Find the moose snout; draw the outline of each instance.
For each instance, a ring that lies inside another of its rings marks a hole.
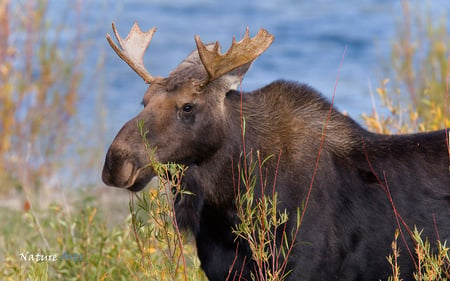
[[[110,186],[121,187],[127,187],[132,183],[134,175],[136,171],[135,166],[132,161],[131,161],[122,155],[127,154],[120,151],[116,151],[112,148],[110,148],[107,153],[102,173],[102,179],[105,184]]]
[[[153,178],[154,174],[153,170],[150,165],[141,159],[138,154],[132,154],[131,150],[125,149],[123,145],[117,145],[113,143],[107,152],[102,173],[102,180],[107,185],[116,187],[125,188],[131,191],[138,191],[144,188],[151,179]]]

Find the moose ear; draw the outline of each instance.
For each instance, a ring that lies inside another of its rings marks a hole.
[[[250,62],[239,67],[222,76],[221,79],[225,84],[229,85],[227,90],[237,90],[242,81],[246,73],[250,68],[252,64],[252,62]]]

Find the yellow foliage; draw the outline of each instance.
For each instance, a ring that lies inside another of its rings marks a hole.
[[[418,9],[416,21],[411,20],[411,13],[408,1],[403,1],[404,17],[397,30],[397,40],[393,43],[391,59],[392,59],[390,78],[383,79],[376,91],[382,102],[382,106],[388,111],[387,116],[380,116],[375,108],[370,115],[364,114],[363,118],[368,128],[376,132],[389,134],[421,132],[441,129],[450,127],[450,96],[448,92],[449,46],[450,40],[444,21],[436,25],[429,14],[422,15],[422,10]],[[407,97],[409,102],[404,102]]]
[[[58,30],[56,26],[49,24],[46,11],[48,0],[37,0],[27,1],[26,5],[18,3],[13,12],[10,6],[10,0],[0,0],[0,144],[0,177],[4,183],[0,188],[0,193],[10,191],[7,187],[12,185],[22,188],[27,185],[25,182],[38,184],[43,179],[50,176],[58,167],[54,157],[62,154],[69,144],[68,123],[75,113],[81,76],[79,67],[82,57],[82,50],[78,42],[72,44],[64,51],[58,41],[60,36],[49,37],[45,35],[52,29]],[[12,46],[14,37],[23,38],[24,44]],[[34,190],[40,186],[31,186]]]

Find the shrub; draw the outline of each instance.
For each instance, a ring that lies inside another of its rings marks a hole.
[[[396,40],[392,44],[391,61],[387,69],[387,78],[383,79],[376,91],[380,97],[387,116],[381,116],[374,107],[372,114],[363,116],[367,126],[374,131],[382,133],[405,133],[434,130],[450,127],[450,99],[448,94],[449,54],[450,38],[446,26],[446,17],[442,17],[437,24],[431,12],[423,13],[423,7],[418,6],[416,10],[410,11],[409,1],[403,1],[403,15],[402,20],[398,25],[395,36]]]
[[[80,88],[83,77],[82,73],[83,55],[87,43],[82,38],[81,10],[79,2],[66,1],[62,6],[65,17],[57,18],[50,18],[47,0],[18,1],[0,0],[0,35],[2,39],[0,45],[0,126],[0,179],[3,183],[0,187],[0,194],[6,194],[12,190],[33,192],[50,190],[50,180],[61,176],[61,168],[64,164],[67,175],[68,168],[65,162],[74,157],[67,157],[68,153],[73,153],[74,136],[73,132],[75,115],[79,106]],[[72,26],[72,20],[80,24]]]
[[[147,130],[143,127],[143,122],[137,123],[149,160],[149,164],[156,172],[158,179],[156,186],[152,186],[149,190],[145,190],[139,194],[133,193],[130,200],[131,224],[133,230],[135,241],[139,249],[141,257],[133,266],[139,276],[152,280],[206,280],[204,275],[200,268],[200,264],[196,254],[195,248],[189,236],[182,235],[177,223],[175,213],[175,198],[180,195],[187,196],[196,196],[182,189],[181,182],[187,167],[173,163],[161,164],[154,159],[154,151],[150,147],[146,139]]]
[[[254,160],[252,151],[246,155],[238,165],[239,174],[235,188],[236,192],[236,203],[237,215],[241,222],[234,227],[233,232],[237,237],[240,237],[249,244],[252,253],[252,257],[256,264],[256,270],[252,276],[252,280],[265,281],[278,281],[285,280],[291,271],[287,267],[287,261],[295,242],[296,237],[300,228],[301,212],[299,208],[296,214],[288,214],[286,210],[280,210],[277,192],[275,190],[276,180],[275,178],[273,186],[267,186],[268,179],[264,171],[264,163],[273,157],[262,159],[259,151],[256,151],[256,157]],[[289,216],[297,218],[296,225],[293,229],[287,229]],[[229,276],[228,280],[239,280],[239,276]],[[256,183],[258,182],[256,177],[260,177],[260,187]],[[255,188],[260,188],[260,192],[255,192]],[[242,182],[244,189],[240,188]],[[260,197],[255,196],[260,193]]]

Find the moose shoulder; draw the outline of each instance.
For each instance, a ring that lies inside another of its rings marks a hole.
[[[297,210],[305,201],[314,173],[316,173],[304,218],[288,261],[288,280],[384,280],[392,273],[386,258],[391,252],[391,244],[396,228],[402,227],[411,249],[414,244],[399,219],[411,228],[417,226],[434,246],[438,236],[442,241],[450,239],[450,170],[448,142],[448,131],[444,130],[427,133],[406,135],[381,135],[368,132],[348,117],[331,108],[329,102],[313,89],[305,85],[286,81],[276,81],[253,92],[236,91],[238,86],[252,62],[271,45],[274,36],[261,29],[253,39],[247,33],[241,41],[235,42],[225,54],[221,54],[218,43],[205,45],[196,37],[197,48],[166,78],[150,76],[143,65],[142,58],[155,29],[144,33],[135,24],[126,39],[121,38],[112,26],[121,47],[116,46],[108,35],[108,41],[121,58],[125,61],[150,85],[144,96],[144,109],[122,127],[107,152],[102,177],[105,184],[135,191],[142,190],[154,175],[137,125],[138,121],[148,130],[146,141],[155,151],[156,160],[163,163],[174,162],[189,166],[183,178],[183,187],[195,195],[180,197],[175,207],[178,223],[195,234],[198,253],[203,269],[210,280],[225,280],[230,276],[240,276],[242,280],[250,280],[257,269],[247,242],[234,236],[231,229],[239,222],[236,212],[235,196],[237,165],[242,159],[243,149],[260,153],[264,158],[275,155],[263,164],[268,186],[275,186],[281,209],[285,209],[289,215],[286,230],[295,227]],[[411,280],[415,267],[414,254],[409,255],[404,244],[400,244],[402,251],[398,260],[404,280]],[[241,127],[245,119],[244,138]],[[316,162],[320,150],[320,158],[316,168]]]

